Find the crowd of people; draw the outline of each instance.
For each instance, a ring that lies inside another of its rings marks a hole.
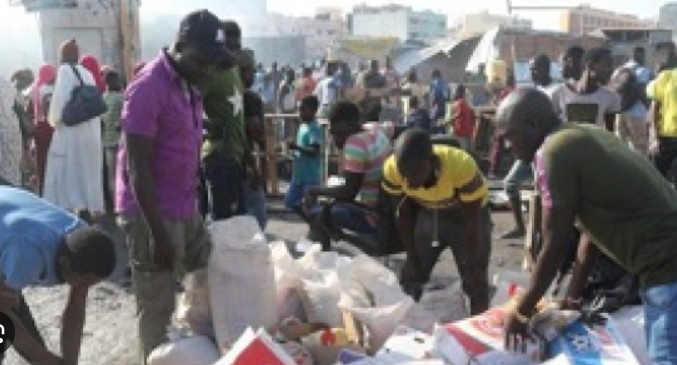
[[[353,74],[345,64],[325,62],[320,75],[314,67],[301,67],[300,73],[289,67],[264,72],[252,51],[241,47],[242,31],[236,22],[223,20],[206,10],[190,13],[181,21],[175,42],[135,69],[129,80],[89,55],[81,56],[77,42],[67,39],[59,49],[60,65],[42,65],[35,81],[29,69],[14,73],[10,82],[0,80],[0,183],[0,227],[0,309],[14,321],[17,331],[14,347],[33,364],[77,364],[88,287],[110,275],[116,263],[113,241],[95,225],[99,217],[112,209],[128,243],[130,271],[139,314],[139,337],[143,364],[152,350],[166,341],[166,330],[175,309],[176,284],[182,274],[205,267],[212,247],[206,223],[248,213],[265,229],[268,220],[262,166],[254,151],[266,149],[263,128],[266,112],[298,115],[298,126],[288,117],[280,131],[293,155],[293,173],[284,203],[310,225],[308,238],[330,251],[332,241],[347,231],[372,239],[377,246],[398,243],[407,256],[400,282],[407,293],[418,300],[443,249],[452,250],[473,315],[489,309],[489,265],[492,223],[489,209],[487,175],[495,174],[497,160],[484,172],[474,153],[475,107],[490,104],[497,106],[494,158],[508,147],[517,159],[504,181],[517,224],[504,238],[521,238],[525,233],[519,187],[532,176],[543,205],[542,248],[528,289],[507,323],[507,343],[521,345],[536,303],[549,287],[568,252],[577,251],[574,276],[563,305],[573,308],[580,304],[582,288],[600,250],[638,279],[642,287],[649,353],[656,364],[677,364],[677,338],[668,330],[677,317],[677,271],[671,266],[677,254],[677,199],[674,161],[677,156],[677,99],[674,94],[677,60],[673,43],[657,46],[655,71],[645,67],[645,48],[638,47],[615,71],[610,49],[571,47],[562,55],[563,81],[551,79],[551,58],[538,54],[530,63],[533,86],[517,87],[513,76],[497,84],[487,79],[483,68],[453,89],[436,69],[429,85],[421,85],[414,69],[401,79],[389,59],[382,70],[376,60]],[[71,293],[65,312],[61,358],[46,350],[20,292],[29,285],[71,283]],[[64,113],[76,90],[85,84],[97,89],[106,105],[104,114],[73,124],[65,122]],[[342,184],[329,186],[324,182],[322,152],[327,144],[318,120],[327,118],[331,143],[343,153]],[[390,90],[384,95],[366,93],[359,101],[346,100],[351,90]],[[391,105],[403,105],[398,117],[384,123],[384,111]],[[484,85],[488,93],[470,93],[466,83]],[[581,240],[570,240],[575,226]]]

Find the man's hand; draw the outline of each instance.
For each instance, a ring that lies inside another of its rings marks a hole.
[[[528,322],[521,321],[515,313],[511,313],[506,317],[505,328],[505,350],[516,352],[526,352],[527,341],[531,341],[531,337],[528,331]]]

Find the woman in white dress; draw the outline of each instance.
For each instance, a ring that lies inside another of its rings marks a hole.
[[[61,44],[59,51],[61,64],[58,69],[56,82],[48,115],[48,120],[55,130],[48,153],[44,192],[44,198],[63,208],[73,212],[84,213],[89,216],[95,216],[104,212],[104,202],[102,174],[103,165],[101,131],[101,124],[98,117],[74,126],[67,126],[62,123],[62,111],[70,99],[73,89],[81,83],[73,70],[74,66],[86,85],[96,85],[91,73],[78,63],[79,55],[79,49],[74,39]]]

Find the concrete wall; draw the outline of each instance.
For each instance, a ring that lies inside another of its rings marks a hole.
[[[396,37],[401,41],[407,40],[409,35],[409,16],[410,10],[403,8],[392,11],[386,11],[370,13],[353,13],[352,18],[352,34],[356,36],[385,37],[387,36]]]
[[[410,13],[409,20],[408,39],[423,40],[428,40],[444,38],[447,32],[447,16],[442,14],[435,13],[431,11],[422,11],[420,12],[414,12]]]
[[[91,54],[98,58],[101,64],[110,65],[117,69],[122,69],[122,60],[121,49],[122,41],[120,27],[120,0],[79,0],[77,9],[51,9],[39,11],[40,29],[42,36],[43,59],[47,62],[54,64],[58,63],[58,47],[64,41],[71,38],[75,38],[80,46],[81,54]],[[140,55],[140,48],[137,33],[133,42],[137,45],[134,49],[133,58],[138,59]],[[138,4],[137,0],[130,0],[132,11],[138,22]]]

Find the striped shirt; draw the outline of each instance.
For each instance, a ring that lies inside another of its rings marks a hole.
[[[359,199],[363,204],[375,206],[377,199],[383,173],[383,165],[392,152],[392,147],[390,139],[384,129],[379,127],[372,127],[349,137],[344,147],[344,171],[354,173],[363,174],[362,186],[359,194]]]

